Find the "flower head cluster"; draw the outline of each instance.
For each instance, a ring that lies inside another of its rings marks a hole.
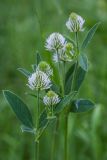
[[[60,102],[60,98],[59,97],[56,93],[52,91],[48,91],[46,95],[43,99],[43,101],[46,106],[52,106],[58,104]]]
[[[63,47],[65,43],[66,42],[64,37],[59,33],[53,33],[47,38],[45,46],[47,50],[51,51],[55,51],[59,49],[63,48]]]
[[[66,23],[67,28],[72,32],[84,31],[82,30],[84,30],[83,27],[85,20],[80,16],[75,13],[71,13],[69,18],[67,22]]]
[[[40,71],[41,71],[47,74],[48,77],[49,75],[49,77],[53,75],[53,71],[48,63],[44,61],[41,61],[38,65],[37,70]]]
[[[40,90],[47,89],[51,87],[51,82],[49,78],[46,73],[45,73],[41,71],[38,71],[38,70],[32,74],[28,79],[28,84],[29,88],[33,89],[31,90],[37,89],[35,90]]]
[[[75,56],[74,51],[74,47],[72,43],[66,43],[63,48],[59,50],[58,55],[59,53],[59,59],[58,56],[56,53],[53,55],[53,60],[56,62],[58,62],[58,59],[62,61],[66,61],[70,62],[73,61],[73,60]]]

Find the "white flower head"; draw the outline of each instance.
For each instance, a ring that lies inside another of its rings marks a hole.
[[[66,43],[63,48],[59,50],[58,54],[58,56],[55,52],[53,56],[53,61],[56,62],[58,62],[58,60],[61,61],[66,61],[70,62],[73,61],[73,60],[75,56],[74,52],[75,54],[74,49],[74,48],[72,43]],[[59,54],[59,59],[58,57]]]
[[[37,71],[33,73],[28,79],[28,84],[26,85],[28,85],[30,89],[35,90],[33,89],[39,90],[37,89],[41,90],[48,89],[51,87],[51,82],[49,78],[44,72],[40,71]]]
[[[65,43],[66,42],[64,37],[59,33],[53,33],[47,38],[45,46],[47,50],[51,51],[55,51],[59,49],[63,48],[63,47]]]
[[[76,14],[77,13],[71,13],[67,22],[66,23],[67,28],[72,32],[74,32],[83,31],[84,29],[83,30],[83,26],[85,22],[85,21],[81,16]]]
[[[46,95],[43,99],[44,104],[47,106],[52,106],[58,104],[60,101],[60,99],[58,95],[53,91],[48,91]]]
[[[38,64],[37,71],[41,71],[47,74],[49,77],[53,75],[53,71],[49,64],[47,62],[43,61],[42,61]]]

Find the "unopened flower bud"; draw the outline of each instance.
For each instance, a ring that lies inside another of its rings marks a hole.
[[[66,43],[63,48],[59,50],[58,55],[59,53],[59,60],[62,61],[66,61],[70,62],[73,61],[75,56],[74,47],[72,43]],[[56,62],[58,62],[58,58],[56,52],[53,56],[53,60]]]
[[[45,73],[50,77],[52,74],[53,76],[53,71],[48,63],[44,61],[42,61],[38,64],[37,71],[41,71]]]

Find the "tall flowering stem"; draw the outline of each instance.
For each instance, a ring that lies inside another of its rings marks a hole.
[[[39,96],[40,90],[38,88],[37,93],[37,127],[36,125],[37,129],[39,125],[39,116],[40,112],[39,101]]]
[[[60,81],[61,88],[62,94],[63,97],[64,95],[64,88],[63,79],[61,73],[61,69],[59,56],[58,49],[56,52],[58,59],[58,70]]]
[[[78,59],[75,64],[75,69],[74,70],[72,82],[72,86],[71,90],[73,91],[74,90],[74,86],[75,78],[78,66]],[[78,32],[76,32],[75,35],[76,49],[76,53],[78,57],[79,54],[79,47],[78,36]]]
[[[51,160],[55,160],[56,156],[55,152],[57,144],[58,131],[59,125],[59,116],[57,116],[56,123],[54,127],[54,131],[53,135],[52,144],[51,156]]]
[[[65,149],[64,156],[64,160],[68,160],[68,114],[69,116],[68,112],[66,112],[65,119],[65,139],[64,143]]]
[[[54,112],[53,111],[55,110],[53,110],[56,104],[58,104],[60,102],[60,98],[59,97],[55,92],[50,90],[50,92],[49,90],[45,96],[44,95],[43,101],[46,106],[46,109],[48,106],[49,111],[46,111],[50,113],[48,114],[47,112],[48,117],[46,118],[50,119],[49,118],[53,119],[51,118],[56,118],[56,116],[54,116]],[[52,146],[51,156],[51,160],[54,160],[55,156],[55,151],[57,139],[58,121],[59,123],[59,121],[57,117],[56,122],[53,135]]]
[[[39,103],[40,103],[39,100],[39,94],[40,90],[49,89],[51,85],[51,82],[47,74],[42,71],[39,70],[41,69],[37,69],[36,72],[32,73],[31,77],[30,75],[28,79],[28,84],[26,85],[28,85],[30,89],[35,90],[36,88],[37,94],[37,103],[36,118],[36,130],[35,139],[35,143],[36,157],[35,155],[36,160],[39,160],[39,141],[36,136],[38,136],[36,135],[40,133],[38,133],[39,121],[40,110]],[[44,63],[43,64],[44,66]]]
[[[51,156],[51,160],[54,160],[55,156],[55,151],[57,140],[58,134],[59,122],[60,116],[58,113],[57,118],[54,130],[53,136],[52,149]],[[60,74],[61,72],[60,61],[58,51],[58,50],[57,48],[56,53],[58,61],[58,71],[60,78],[59,76],[60,80],[60,84],[61,88],[62,96],[64,96],[64,83],[62,75]]]
[[[77,54],[79,54],[79,47],[78,36],[78,32],[75,33],[75,39],[76,43],[77,47],[76,45],[77,49]]]
[[[65,119],[65,145],[64,143],[65,147],[64,160],[68,160],[68,121],[69,115],[67,111],[66,110]],[[75,78],[78,66],[78,61],[76,61],[75,67],[73,75],[72,86],[71,90],[74,91],[74,86]],[[78,57],[79,54],[79,49],[78,36],[78,32],[76,32],[75,35],[76,49],[76,53]]]
[[[81,17],[79,17],[80,18],[79,23],[77,19],[78,19],[78,16],[73,14],[73,17],[71,17],[71,19],[69,19],[69,21],[67,22],[67,26],[68,28],[71,29],[71,32],[74,32],[75,33],[75,42],[76,42],[76,57],[78,57],[79,54],[79,42],[78,42],[78,32],[80,28],[82,28],[82,26],[80,26],[80,23],[81,21],[83,22],[82,25],[84,24],[84,21],[82,21]],[[64,152],[64,160],[68,160],[68,118],[69,118],[69,114],[68,114],[68,111],[66,110],[66,113],[65,113],[65,140],[64,140],[64,146],[65,146],[65,149],[64,149],[65,152]],[[74,91],[74,82],[75,82],[75,77],[76,77],[77,68],[78,68],[78,60],[76,61],[76,63],[75,63],[75,69],[74,68],[73,79],[72,79],[72,88],[71,89],[72,91]],[[75,27],[74,30],[72,30],[72,25],[71,24],[73,24],[74,25],[75,24]],[[78,27],[77,27],[76,23],[78,24]],[[72,20],[74,20],[72,21]]]
[[[37,113],[36,117],[37,116],[36,123],[36,127],[38,130],[39,122],[39,116],[40,112],[39,101],[39,96],[40,90],[38,88],[37,93]],[[35,142],[36,144],[36,160],[39,160],[39,140]]]

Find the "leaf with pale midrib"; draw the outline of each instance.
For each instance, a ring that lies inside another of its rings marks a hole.
[[[80,56],[79,54],[78,60],[79,66],[84,70],[87,72],[88,70],[88,59],[86,55],[85,54],[81,54]]]
[[[59,104],[57,104],[54,110],[55,114],[59,113],[60,112],[68,105],[69,105],[70,102],[73,101],[77,93],[78,92],[73,91],[75,92],[71,92],[69,95],[65,95],[64,97]]]
[[[75,69],[75,64],[71,65],[71,66],[68,70],[65,77],[65,94],[69,94],[71,90],[72,81],[74,69]]]
[[[15,113],[19,120],[26,126],[30,128],[33,128],[33,122],[31,114],[27,106],[26,105],[17,95],[10,91],[6,90],[4,90],[3,93],[6,99]]]
[[[82,50],[84,50],[88,45],[92,39],[96,31],[100,24],[100,22],[97,23],[90,29],[85,38],[82,44],[81,49]]]
[[[92,101],[85,99],[78,99],[74,101],[71,105],[71,112],[77,113],[81,113],[86,112],[94,108],[95,106],[95,105]]]
[[[73,89],[76,91],[78,91],[80,88],[85,78],[85,76],[87,72],[83,69],[80,67],[79,66],[76,73],[75,82],[74,80],[74,85]]]
[[[39,129],[42,128],[44,128],[47,124],[48,122],[46,110],[44,109],[42,113],[40,114],[39,121]]]
[[[17,70],[27,77],[27,79],[30,75],[31,77],[31,73],[25,69],[23,68],[18,68]]]

